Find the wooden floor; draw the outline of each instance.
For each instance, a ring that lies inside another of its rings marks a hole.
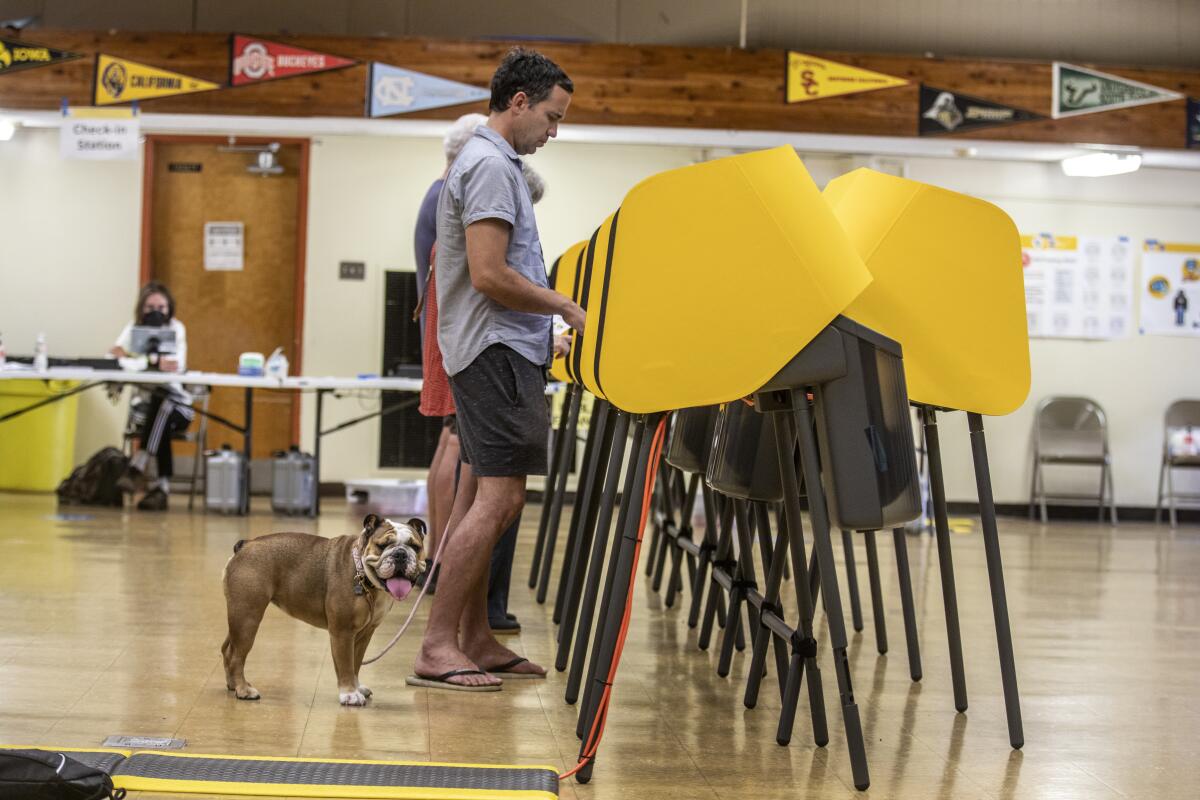
[[[594,779],[588,786],[565,781],[562,797],[635,799],[648,798],[1189,798],[1200,796],[1200,529],[1056,522],[1047,527],[1002,518],[1001,531],[1027,742],[1019,753],[1008,745],[981,535],[967,523],[953,537],[970,701],[965,715],[953,709],[936,551],[929,536],[909,537],[924,668],[920,684],[909,680],[890,538],[880,538],[891,652],[877,655],[867,597],[866,630],[851,639],[852,668],[867,739],[872,785],[866,794],[852,790],[827,642],[821,639],[831,742],[814,748],[804,698],[790,747],[774,744],[779,697],[767,682],[758,708],[746,711],[741,702],[748,654],[739,654],[728,680],[715,675],[716,647],[701,653],[679,607],[667,610],[640,578],[633,622]],[[0,743],[94,747],[110,734],[184,737],[189,752],[235,754],[573,765],[577,749],[574,709],[562,702],[564,676],[554,671],[545,683],[507,684],[500,694],[471,695],[406,688],[417,639],[413,634],[362,677],[376,694],[366,709],[339,707],[326,634],[270,610],[248,662],[247,675],[264,696],[258,703],[236,701],[225,689],[218,649],[226,630],[220,575],[235,540],[279,530],[306,530],[334,536],[356,528],[343,507],[332,505],[318,521],[274,518],[261,509],[248,520],[180,511],[159,515],[73,509],[59,517],[52,498],[0,494]],[[526,587],[537,508],[528,512],[514,572],[513,607],[524,627],[513,648],[548,666],[553,660],[555,627]],[[379,647],[395,633],[408,604],[392,612],[375,638]],[[865,586],[866,557],[860,545],[858,570]]]

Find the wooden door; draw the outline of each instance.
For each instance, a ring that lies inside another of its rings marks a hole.
[[[212,137],[152,137],[147,141],[146,184],[148,218],[143,233],[143,278],[163,281],[176,297],[176,316],[188,328],[188,369],[224,373],[236,373],[241,352],[255,351],[267,356],[277,347],[283,346],[293,375],[300,373],[303,288],[303,250],[308,148],[307,140],[281,142],[276,156],[283,173],[263,176],[246,169],[258,159],[257,152],[227,151],[228,139]],[[260,458],[298,442],[299,401],[295,393],[260,391],[254,393],[253,457]],[[205,269],[204,223],[240,221],[244,226],[243,269],[231,271]],[[210,411],[239,424],[244,419],[244,389],[216,388],[210,402]],[[222,425],[209,424],[209,448],[228,442],[240,450],[240,436]],[[243,146],[281,140],[237,140]]]

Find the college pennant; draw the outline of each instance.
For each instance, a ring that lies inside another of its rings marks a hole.
[[[786,99],[788,103],[802,102],[835,96],[907,85],[907,80],[802,53],[789,51],[788,56],[786,83]]]
[[[45,66],[82,57],[82,54],[60,50],[23,41],[0,37],[0,75],[25,69]]]
[[[1060,62],[1053,63],[1052,117],[1059,118],[1094,113],[1179,99],[1183,97],[1180,93],[1114,75]]]
[[[367,112],[369,117],[377,117],[414,112],[423,110],[488,100],[491,90],[376,62],[370,64],[370,75],[368,83]]]
[[[100,106],[208,91],[221,88],[219,84],[195,78],[171,71],[100,53],[97,58],[93,96],[95,105]]]
[[[247,36],[233,35],[230,41],[230,85],[239,86],[349,67],[360,63],[355,60]]]
[[[972,96],[922,84],[920,88],[919,122],[919,132],[922,136],[969,131],[1021,122],[1045,119],[1043,115]]]

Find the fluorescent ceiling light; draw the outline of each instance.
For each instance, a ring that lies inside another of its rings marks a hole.
[[[5,119],[0,119],[0,141],[7,141],[12,139],[15,133],[16,126],[12,121]]]
[[[1142,161],[1142,155],[1135,153],[1126,153],[1122,154],[1107,152],[1096,152],[1090,154],[1066,158],[1061,161],[1061,167],[1065,175],[1073,177],[1099,177],[1130,173],[1139,169]]]

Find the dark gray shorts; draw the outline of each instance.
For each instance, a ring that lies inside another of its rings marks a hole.
[[[468,367],[449,379],[456,406],[462,460],[480,477],[499,477],[547,474],[548,463],[549,412],[545,397],[545,375],[543,367],[534,364],[507,346],[496,344],[485,349]]]

